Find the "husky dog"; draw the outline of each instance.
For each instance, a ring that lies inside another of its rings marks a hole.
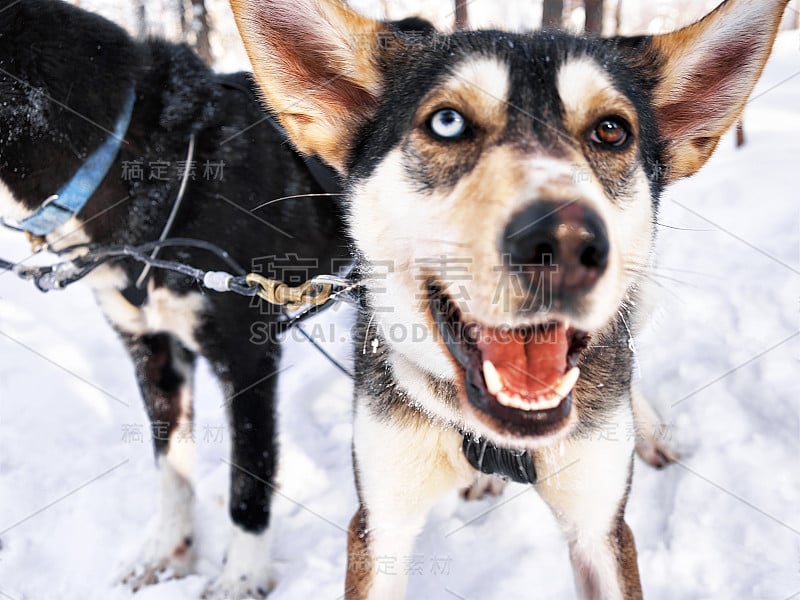
[[[346,177],[348,229],[357,247],[366,289],[356,343],[354,463],[360,505],[349,528],[346,598],[386,600],[404,596],[406,578],[376,569],[377,556],[408,556],[431,507],[447,490],[470,483],[478,470],[534,484],[566,534],[580,597],[595,599],[634,599],[642,596],[633,535],[624,520],[635,442],[601,435],[609,426],[643,431],[638,450],[649,462],[664,465],[673,457],[653,433],[654,413],[632,385],[632,336],[641,319],[642,271],[651,264],[659,197],[666,186],[697,171],[708,160],[722,136],[737,119],[766,62],[788,0],[728,0],[698,23],[666,35],[607,39],[576,37],[553,30],[519,35],[490,30],[407,36],[356,13],[338,0],[233,0],[234,11],[264,97],[301,153],[319,156]]]

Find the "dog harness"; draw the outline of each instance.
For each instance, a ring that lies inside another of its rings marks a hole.
[[[531,453],[527,450],[516,450],[498,447],[487,440],[481,440],[469,433],[462,432],[463,440],[462,449],[464,454],[471,466],[480,472],[489,475],[493,475],[519,483],[526,484],[536,484],[537,476]]]
[[[116,159],[129,126],[135,100],[135,92],[132,87],[128,93],[121,113],[110,136],[87,158],[70,179],[57,193],[49,197],[35,213],[20,222],[19,227],[34,236],[45,236],[64,224],[80,212],[105,178]]]

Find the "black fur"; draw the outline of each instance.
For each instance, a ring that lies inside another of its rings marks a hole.
[[[129,88],[135,87],[136,100],[129,129],[115,165],[79,216],[91,241],[101,244],[139,244],[159,238],[181,182],[175,166],[185,160],[190,133],[196,134],[196,175],[190,182],[171,236],[207,240],[227,250],[235,260],[249,269],[257,257],[273,256],[290,264],[298,256],[305,278],[332,271],[348,257],[338,202],[328,197],[293,198],[251,213],[261,203],[281,197],[323,192],[304,163],[267,120],[250,93],[220,84],[216,75],[185,46],[158,41],[134,42],[122,29],[104,19],[56,0],[23,0],[0,10],[0,178],[26,207],[34,209],[64,184],[113,127]],[[253,322],[274,322],[276,311],[255,310],[246,297],[204,291],[207,309],[195,334],[199,353],[208,359],[226,391],[232,436],[230,513],[235,523],[254,533],[268,526],[270,497],[276,462],[274,402],[280,347],[276,341],[258,345],[249,342]],[[155,332],[142,336],[122,335],[133,359],[150,419],[169,423],[164,437],[176,426],[178,389],[191,369],[195,356],[168,333]],[[225,264],[205,251],[166,248],[159,256],[209,269],[227,269]],[[123,178],[124,162],[169,162],[169,180]],[[165,271],[153,271],[151,284],[179,295],[201,291],[188,278]],[[222,180],[203,174],[205,162],[224,163]],[[121,263],[131,278],[140,271],[136,262]],[[157,454],[167,451],[166,437],[155,441]]]

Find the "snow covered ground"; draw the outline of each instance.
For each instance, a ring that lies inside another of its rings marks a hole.
[[[703,173],[674,187],[662,203],[657,301],[653,324],[637,342],[642,386],[661,408],[673,443],[683,452],[682,463],[659,473],[638,462],[627,517],[636,536],[645,595],[652,599],[740,599],[787,600],[800,596],[800,425],[798,403],[800,264],[800,33],[785,32],[746,112],[747,146],[738,152],[728,137]],[[130,591],[113,583],[118,561],[135,551],[156,511],[157,485],[146,416],[140,402],[129,360],[84,287],[46,295],[4,273],[0,284],[0,599],[130,599]],[[274,557],[278,578],[274,600],[341,599],[345,566],[345,529],[356,504],[350,461],[350,384],[304,341],[288,342],[281,385],[280,493],[274,500]],[[530,488],[511,485],[502,498],[465,504],[454,493],[435,509],[413,555],[386,561],[385,568],[410,573],[410,598],[490,600],[573,597],[566,547],[547,509]],[[194,599],[220,568],[227,535],[227,434],[221,393],[203,364],[196,384],[198,575],[144,589],[136,600]],[[345,310],[321,316],[313,326],[336,329],[331,349],[346,360],[349,313]],[[0,256],[21,259],[28,253],[20,236],[0,231]]]

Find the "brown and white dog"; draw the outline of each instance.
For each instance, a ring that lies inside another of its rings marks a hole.
[[[641,319],[642,286],[653,260],[654,224],[662,189],[699,169],[740,114],[766,62],[787,0],[728,0],[700,22],[671,34],[648,37],[602,39],[577,37],[554,31],[520,34],[489,31],[404,35],[359,15],[337,0],[233,0],[235,13],[265,99],[301,152],[321,157],[348,178],[348,226],[357,246],[366,290],[356,341],[354,456],[360,506],[351,523],[346,598],[383,600],[404,597],[405,578],[376,569],[376,557],[409,555],[431,507],[447,491],[473,482],[477,470],[532,483],[551,508],[567,538],[581,598],[629,599],[642,597],[633,536],[624,519],[635,441],[601,435],[609,426],[640,431],[639,452],[650,464],[665,465],[672,456],[654,435],[655,414],[632,386],[633,352],[630,339]]]

